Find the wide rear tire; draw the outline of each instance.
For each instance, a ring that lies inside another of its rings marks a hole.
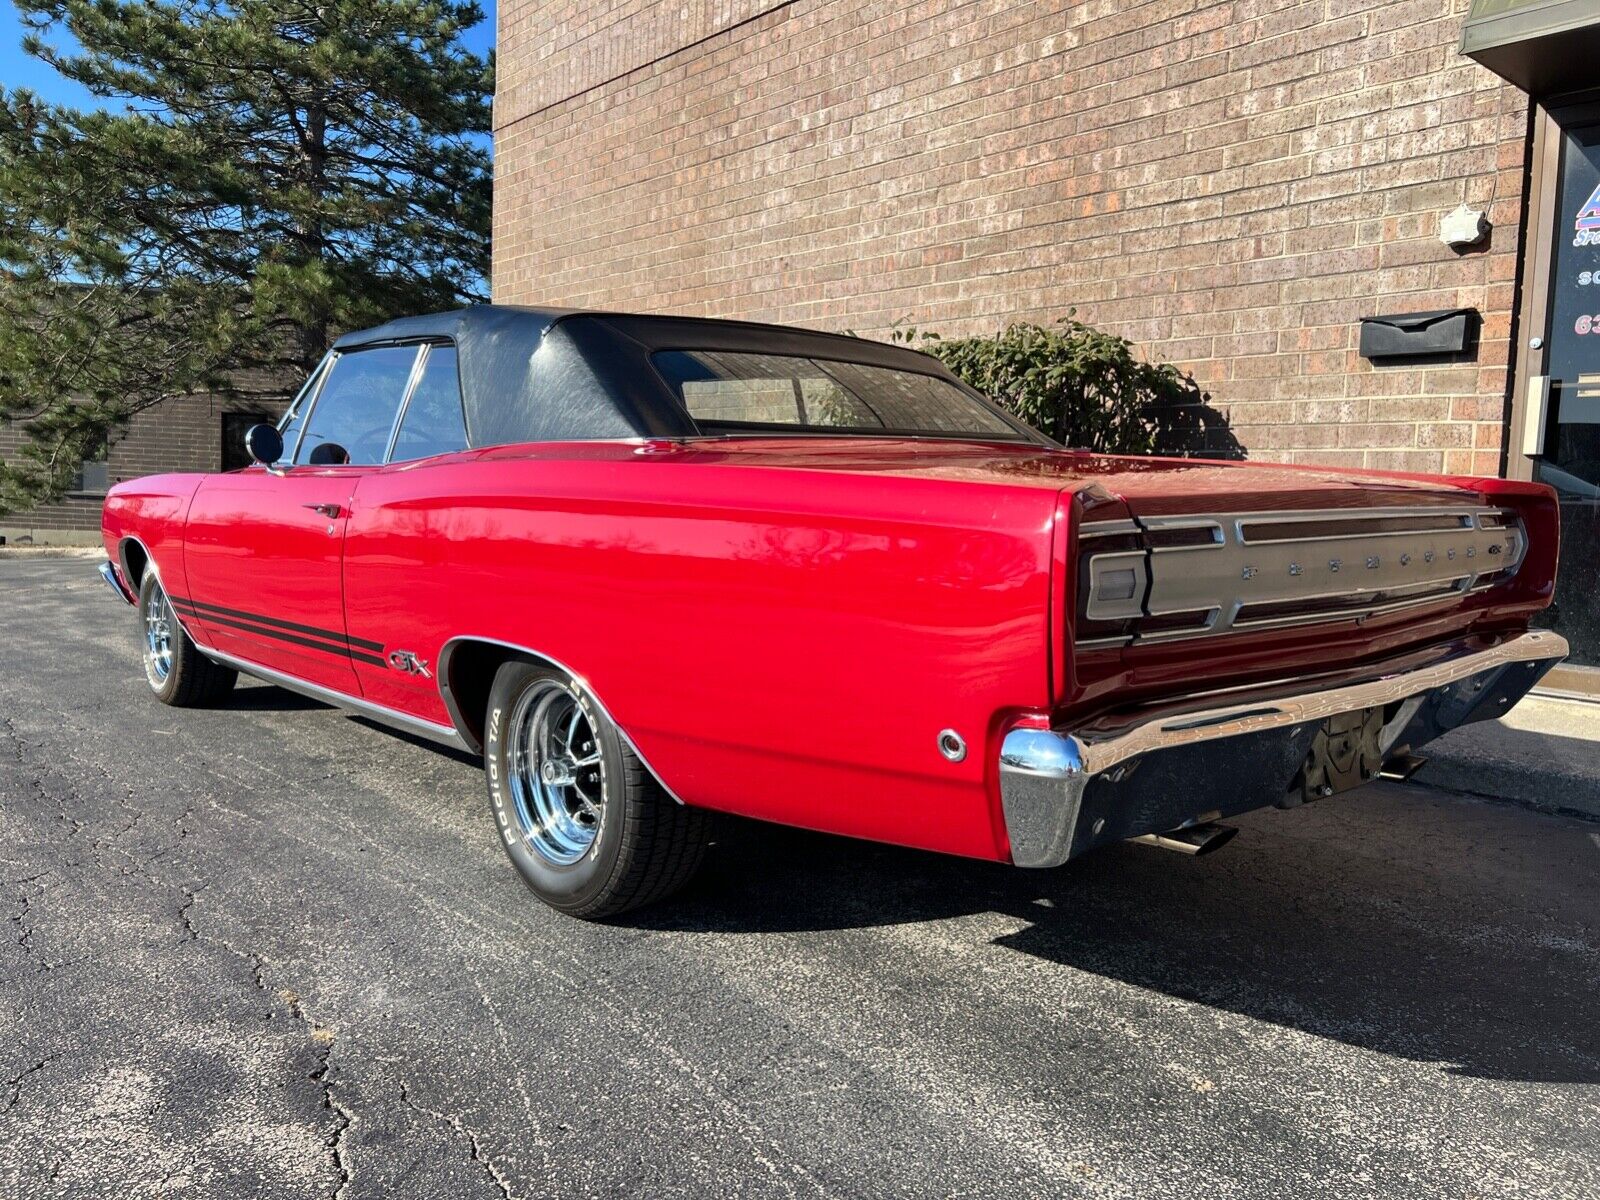
[[[502,665],[491,689],[485,723],[485,773],[499,839],[523,881],[546,905],[586,920],[609,917],[660,900],[684,886],[700,864],[707,841],[708,814],[674,801],[633,753],[613,723],[586,689],[560,670],[518,659]]]
[[[177,707],[205,707],[217,704],[231,692],[237,680],[237,672],[213,661],[200,652],[180,624],[154,570],[146,570],[140,586],[138,606],[143,637],[142,658],[147,681],[155,695],[165,704]]]

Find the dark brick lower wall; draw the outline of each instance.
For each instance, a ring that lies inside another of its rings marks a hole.
[[[217,471],[223,464],[224,413],[249,413],[274,421],[281,411],[276,405],[213,395],[194,395],[171,400],[138,414],[112,442],[107,455],[105,481],[107,485],[144,475],[177,471]],[[103,494],[97,492],[71,493],[60,501],[29,511],[0,515],[0,534],[13,544],[30,539],[37,542],[86,540],[99,529]],[[16,457],[25,440],[22,430],[0,423],[0,462]]]

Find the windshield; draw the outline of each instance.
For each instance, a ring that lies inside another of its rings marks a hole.
[[[1025,441],[1029,438],[982,402],[944,378],[880,366],[796,356],[711,350],[657,351],[651,358],[658,372],[674,388],[695,423],[707,433],[827,431],[831,433],[960,437]]]

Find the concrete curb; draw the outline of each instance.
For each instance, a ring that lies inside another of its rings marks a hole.
[[[1510,801],[1547,812],[1561,812],[1600,819],[1600,703],[1534,696],[1524,700],[1502,719],[1463,726],[1419,750],[1428,764],[1413,777],[1416,782],[1437,788]]]
[[[89,546],[51,545],[53,546],[8,546],[0,547],[0,560],[19,559],[71,558],[85,559],[105,558],[104,547]]]

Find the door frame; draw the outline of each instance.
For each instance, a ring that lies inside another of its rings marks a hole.
[[[1556,115],[1586,109],[1588,119],[1600,123],[1600,91],[1530,102],[1531,141],[1520,268],[1521,282],[1512,326],[1516,332],[1510,355],[1511,402],[1503,456],[1505,478],[1526,481],[1534,479],[1534,459],[1524,452],[1533,397],[1530,382],[1547,374],[1548,351],[1547,338],[1555,236],[1563,215],[1556,210],[1561,184],[1563,128]],[[1600,668],[1562,665],[1550,670],[1536,690],[1543,693],[1600,701]]]

